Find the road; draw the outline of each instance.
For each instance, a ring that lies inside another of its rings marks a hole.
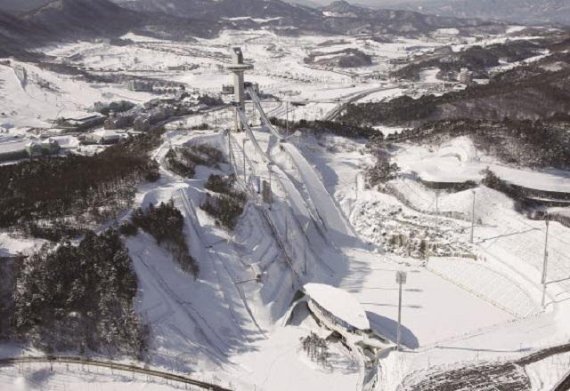
[[[0,367],[5,366],[11,366],[19,364],[32,363],[52,363],[75,364],[106,368],[133,373],[137,373],[195,386],[208,390],[219,391],[231,391],[231,389],[191,378],[186,376],[175,374],[163,371],[150,369],[128,364],[117,363],[115,362],[98,360],[80,357],[66,356],[46,356],[44,357],[24,357],[0,359]]]
[[[341,103],[334,108],[326,114],[323,120],[328,121],[332,121],[336,119],[347,105],[358,101],[371,94],[396,88],[397,87],[392,86],[390,87],[377,87],[367,90],[347,95],[340,98]]]

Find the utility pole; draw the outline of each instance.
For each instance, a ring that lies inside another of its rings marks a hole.
[[[547,213],[546,218],[546,225],[545,242],[544,255],[543,264],[542,277],[541,282],[543,286],[542,303],[542,307],[544,308],[545,306],[546,294],[546,287],[547,287],[546,283],[547,277],[548,255],[548,246],[549,224],[549,217]]]
[[[473,243],[474,241],[474,237],[475,217],[475,209],[476,193],[474,189],[473,191],[473,195],[472,214],[471,228],[470,239],[470,243]]]
[[[402,298],[402,286],[406,283],[407,277],[407,273],[399,270],[396,274],[396,281],[399,285],[399,289],[398,312],[398,316],[397,339],[397,351],[401,351],[400,341],[401,343],[401,320]]]

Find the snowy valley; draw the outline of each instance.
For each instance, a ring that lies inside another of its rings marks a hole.
[[[224,14],[215,34],[178,39],[139,24],[112,37],[53,40],[0,59],[0,297],[0,390],[140,390],[204,389],[221,390],[563,390],[570,378],[570,38],[565,29],[447,20],[425,22],[398,14],[399,26],[364,28],[356,22],[367,12],[338,3],[323,10],[303,11],[304,7],[269,1],[272,7],[258,15]],[[128,5],[128,13],[171,15],[152,0]],[[318,18],[320,32],[298,25]],[[227,2],[204,8],[205,20]]]

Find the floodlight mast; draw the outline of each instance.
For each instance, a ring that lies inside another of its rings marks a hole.
[[[401,320],[402,298],[402,286],[406,283],[407,277],[407,273],[399,270],[396,274],[396,281],[399,285],[399,289],[398,312],[398,316],[397,339],[397,351],[401,351]]]
[[[546,298],[547,278],[548,256],[548,246],[549,224],[549,216],[547,213],[545,221],[546,223],[545,239],[545,243],[543,261],[542,274],[541,283],[543,287],[541,306],[544,308],[546,303]]]

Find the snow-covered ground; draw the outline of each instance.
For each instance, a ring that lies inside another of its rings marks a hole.
[[[0,257],[11,257],[16,256],[20,254],[27,255],[32,253],[38,250],[46,241],[39,239],[24,238],[12,235],[8,233],[2,232],[0,235]]]
[[[532,389],[538,391],[550,391],[570,370],[570,356],[569,352],[564,354],[556,355],[539,362],[530,365],[525,368],[525,370],[531,381]]]
[[[79,365],[51,364],[22,364],[22,365],[5,368],[0,368],[0,385],[4,391],[33,391],[37,390],[48,391],[82,390],[89,391],[116,391],[125,390],[166,391],[200,388],[185,388],[183,384],[179,384],[162,379],[144,375],[107,369]]]
[[[463,361],[477,362],[483,359],[506,359],[520,356],[535,349],[565,342],[570,334],[564,325],[568,318],[570,285],[570,261],[566,255],[570,249],[569,229],[557,223],[550,225],[547,306],[544,312],[540,305],[542,292],[540,284],[544,246],[545,222],[529,220],[514,210],[512,201],[500,193],[484,187],[476,188],[476,225],[473,245],[468,244],[473,195],[471,191],[438,194],[411,180],[399,179],[392,183],[406,198],[406,206],[390,195],[364,189],[360,170],[371,163],[371,157],[363,153],[362,144],[331,137],[318,140],[303,139],[303,151],[317,166],[329,191],[334,194],[356,229],[365,238],[377,244],[386,243],[386,236],[398,231],[405,233],[415,232],[420,235],[434,225],[442,227],[443,238],[424,238],[455,246],[464,243],[475,258],[431,257],[417,261],[386,254],[377,257],[391,259],[411,266],[408,283],[411,293],[405,293],[404,303],[412,301],[411,309],[404,306],[404,324],[418,341],[416,354],[392,354],[382,365],[386,389],[393,389],[410,371],[437,363],[444,366]],[[451,164],[463,171],[463,161],[468,166],[478,154],[466,140],[457,140],[450,143],[455,147],[429,152],[427,148],[404,146],[394,158],[406,169],[410,167],[426,170],[445,169],[452,173]],[[552,384],[552,379],[563,375],[547,363],[533,370],[533,384],[545,383]],[[362,302],[377,300],[382,291],[383,281],[379,278],[369,285],[375,288]],[[500,173],[513,174],[508,179],[525,178],[527,171],[510,169]],[[384,273],[385,285],[395,289],[393,271]],[[437,216],[437,212],[455,212],[459,219]],[[394,320],[395,312],[388,308],[379,313]],[[551,178],[547,174],[528,172],[539,177],[545,183]],[[438,276],[440,282],[425,280],[426,276]],[[446,291],[449,282],[458,292]],[[368,278],[373,279],[374,272],[367,272]],[[430,307],[430,296],[437,302]],[[569,181],[560,180],[564,187]],[[420,316],[425,308],[425,319]],[[358,260],[367,258],[362,254]]]
[[[505,165],[477,150],[472,140],[467,135],[453,139],[439,147],[422,146],[416,145],[404,146],[401,151],[396,154],[394,161],[406,172],[417,174],[421,179],[431,182],[440,182],[459,183],[469,181],[479,182],[485,175],[484,170],[488,168],[503,180],[516,185],[531,189],[565,193],[570,193],[570,173],[559,170],[544,170],[540,171],[521,168],[514,168]]]
[[[126,241],[141,285],[135,308],[152,329],[149,366],[192,375],[240,390],[351,389],[361,382],[362,363],[340,343],[331,343],[329,366],[313,363],[302,350],[300,339],[312,333],[325,333],[309,316],[286,325],[284,317],[298,289],[308,282],[326,283],[344,289],[360,302],[374,331],[395,341],[398,298],[395,272],[406,271],[409,277],[403,291],[403,352],[392,352],[380,360],[380,390],[395,390],[405,376],[431,365],[446,367],[483,360],[511,359],[567,340],[570,290],[570,229],[552,222],[546,308],[542,309],[540,278],[544,245],[544,222],[528,220],[513,210],[513,202],[503,195],[485,187],[476,188],[476,223],[473,244],[468,243],[473,192],[437,193],[404,176],[389,183],[400,197],[364,188],[363,169],[374,163],[363,142],[331,136],[316,138],[296,134],[280,145],[274,134],[259,126],[259,117],[248,104],[247,117],[254,127],[251,133],[234,133],[230,141],[222,130],[233,127],[234,113],[228,109],[187,116],[169,124],[162,144],[152,155],[161,163],[170,145],[208,144],[223,151],[227,161],[218,168],[199,167],[194,178],[185,180],[162,167],[159,182],[139,186],[135,207],[172,199],[185,218],[185,231],[192,256],[199,261],[200,275],[195,279],[180,269],[170,254],[142,232]],[[188,89],[216,95],[231,79],[223,67],[229,60],[227,47],[239,44],[256,68],[245,79],[258,83],[263,93],[278,97],[262,104],[267,115],[297,120],[321,118],[355,95],[368,103],[406,94],[408,88],[395,82],[378,81],[373,75],[387,76],[389,61],[445,44],[430,38],[385,43],[347,37],[282,37],[267,31],[226,31],[216,38],[185,43],[163,41],[128,34],[133,43],[124,47],[81,42],[47,49],[46,53],[95,74],[119,73],[187,83]],[[124,99],[142,103],[155,95],[130,91],[123,85],[92,84],[49,72],[31,64],[0,65],[1,126],[23,135],[19,127],[46,127],[64,111],[84,111],[96,102]],[[489,167],[499,176],[513,183],[553,190],[570,190],[568,173],[531,171],[504,166],[479,152],[468,138],[458,138],[438,149],[401,144],[394,159],[406,174],[414,172],[425,180],[450,181],[480,180],[482,169]],[[125,374],[94,373],[84,368],[57,366],[53,372],[36,363],[29,366],[0,368],[0,389],[137,389],[164,390],[182,386]],[[204,181],[212,174],[237,174],[238,185],[245,189],[244,176],[258,176],[272,184],[274,202],[268,206],[253,192],[234,232],[223,230],[199,207],[205,196]],[[315,68],[302,61],[311,51],[335,51],[348,46],[373,54],[374,66],[348,70]],[[564,371],[566,355],[527,368],[534,388],[547,389]],[[15,238],[0,233],[0,256],[11,256],[36,250],[42,242]],[[63,135],[56,138],[63,147],[76,148],[77,138]],[[421,255],[401,240],[433,246]],[[439,83],[433,69],[424,75],[423,84]],[[451,30],[443,30],[449,44],[461,39]],[[212,130],[187,130],[206,122]],[[402,129],[380,128],[387,134]],[[485,40],[490,44],[503,38]]]

